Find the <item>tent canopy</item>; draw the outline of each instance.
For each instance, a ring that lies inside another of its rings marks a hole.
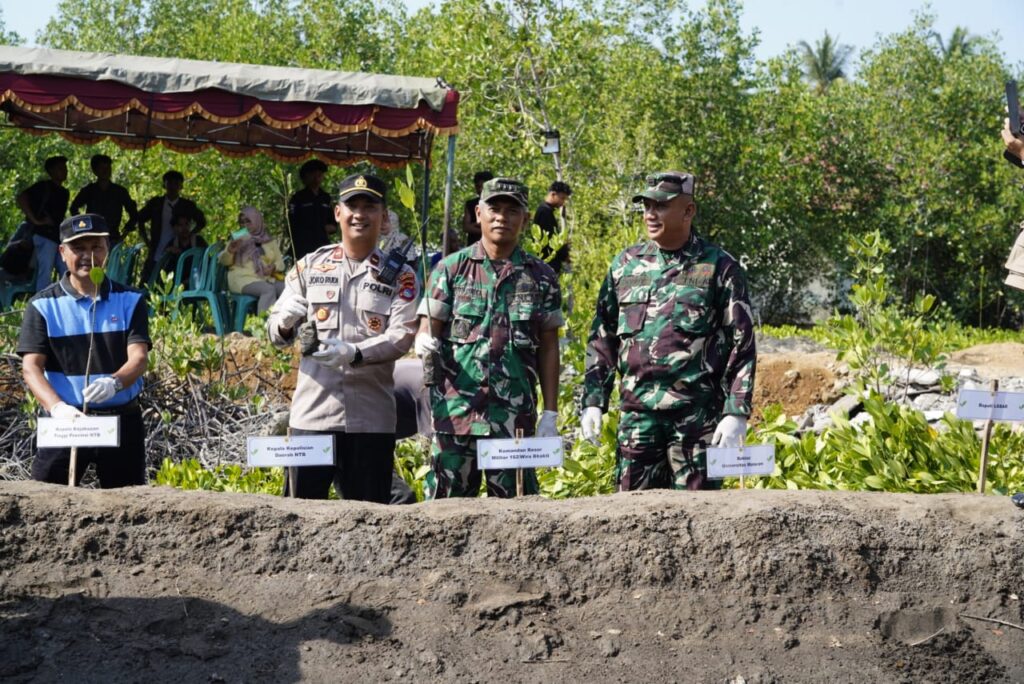
[[[262,152],[280,161],[295,162],[314,155],[328,163],[349,164],[366,159],[381,167],[397,166],[426,159],[434,136],[456,134],[459,93],[430,79],[332,71],[0,46],[0,107],[10,124],[34,134],[58,133],[74,143],[92,144],[107,137],[127,149],[144,149],[159,143],[178,152],[198,152],[212,147],[229,156],[248,156]]]

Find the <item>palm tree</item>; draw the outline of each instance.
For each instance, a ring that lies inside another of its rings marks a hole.
[[[845,67],[853,50],[853,46],[841,44],[826,31],[823,38],[817,41],[814,48],[805,41],[801,41],[798,45],[803,51],[804,72],[806,78],[815,85],[820,92],[824,92],[834,80],[845,78]]]
[[[973,54],[975,48],[979,43],[981,39],[977,36],[971,35],[965,27],[960,26],[956,26],[950,35],[948,41],[944,41],[942,36],[937,31],[933,31],[929,34],[935,41],[944,62],[952,59],[957,56],[968,56]]]

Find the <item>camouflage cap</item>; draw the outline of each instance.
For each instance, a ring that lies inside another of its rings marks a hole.
[[[663,172],[647,176],[645,189],[632,198],[632,202],[641,202],[644,198],[656,201],[668,201],[680,195],[694,195],[694,178],[692,174],[681,172]]]
[[[524,208],[528,208],[528,195],[529,191],[526,185],[512,178],[498,177],[487,181],[483,184],[480,197],[480,202],[486,203],[497,197],[506,197],[518,203]]]

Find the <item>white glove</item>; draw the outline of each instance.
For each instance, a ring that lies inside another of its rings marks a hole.
[[[62,401],[60,401],[52,406],[49,412],[51,417],[62,419],[71,419],[83,416],[85,415],[78,409]]]
[[[558,437],[557,426],[557,419],[558,415],[556,411],[544,410],[539,421],[535,434],[536,437]]]
[[[581,416],[581,426],[583,437],[588,440],[596,444],[599,442],[601,431],[603,413],[599,407],[592,406],[585,408]]]
[[[440,350],[440,340],[429,333],[421,332],[416,335],[414,342],[414,349],[417,356],[422,358]]]
[[[355,356],[356,352],[356,348],[353,344],[337,339],[326,339],[321,342],[321,349],[312,354],[313,360],[327,368],[339,369],[344,365],[351,363]]]
[[[743,446],[747,429],[747,420],[745,416],[731,415],[726,415],[721,420],[717,426],[711,441],[712,446],[727,448],[734,448]]]
[[[88,403],[102,403],[112,398],[117,393],[116,380],[111,376],[99,378],[90,383],[83,391],[83,399]]]
[[[292,296],[289,296],[278,300],[275,304],[272,313],[279,328],[286,329],[294,328],[297,324],[306,319],[308,308],[308,303],[304,298]]]

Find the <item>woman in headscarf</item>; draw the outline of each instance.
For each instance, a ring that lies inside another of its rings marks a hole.
[[[238,219],[240,231],[246,229],[248,234],[228,242],[226,249],[219,255],[219,262],[228,267],[227,276],[228,288],[231,292],[258,297],[258,313],[270,308],[284,289],[283,276],[285,269],[281,250],[278,241],[267,230],[261,213],[250,205],[241,209]]]

